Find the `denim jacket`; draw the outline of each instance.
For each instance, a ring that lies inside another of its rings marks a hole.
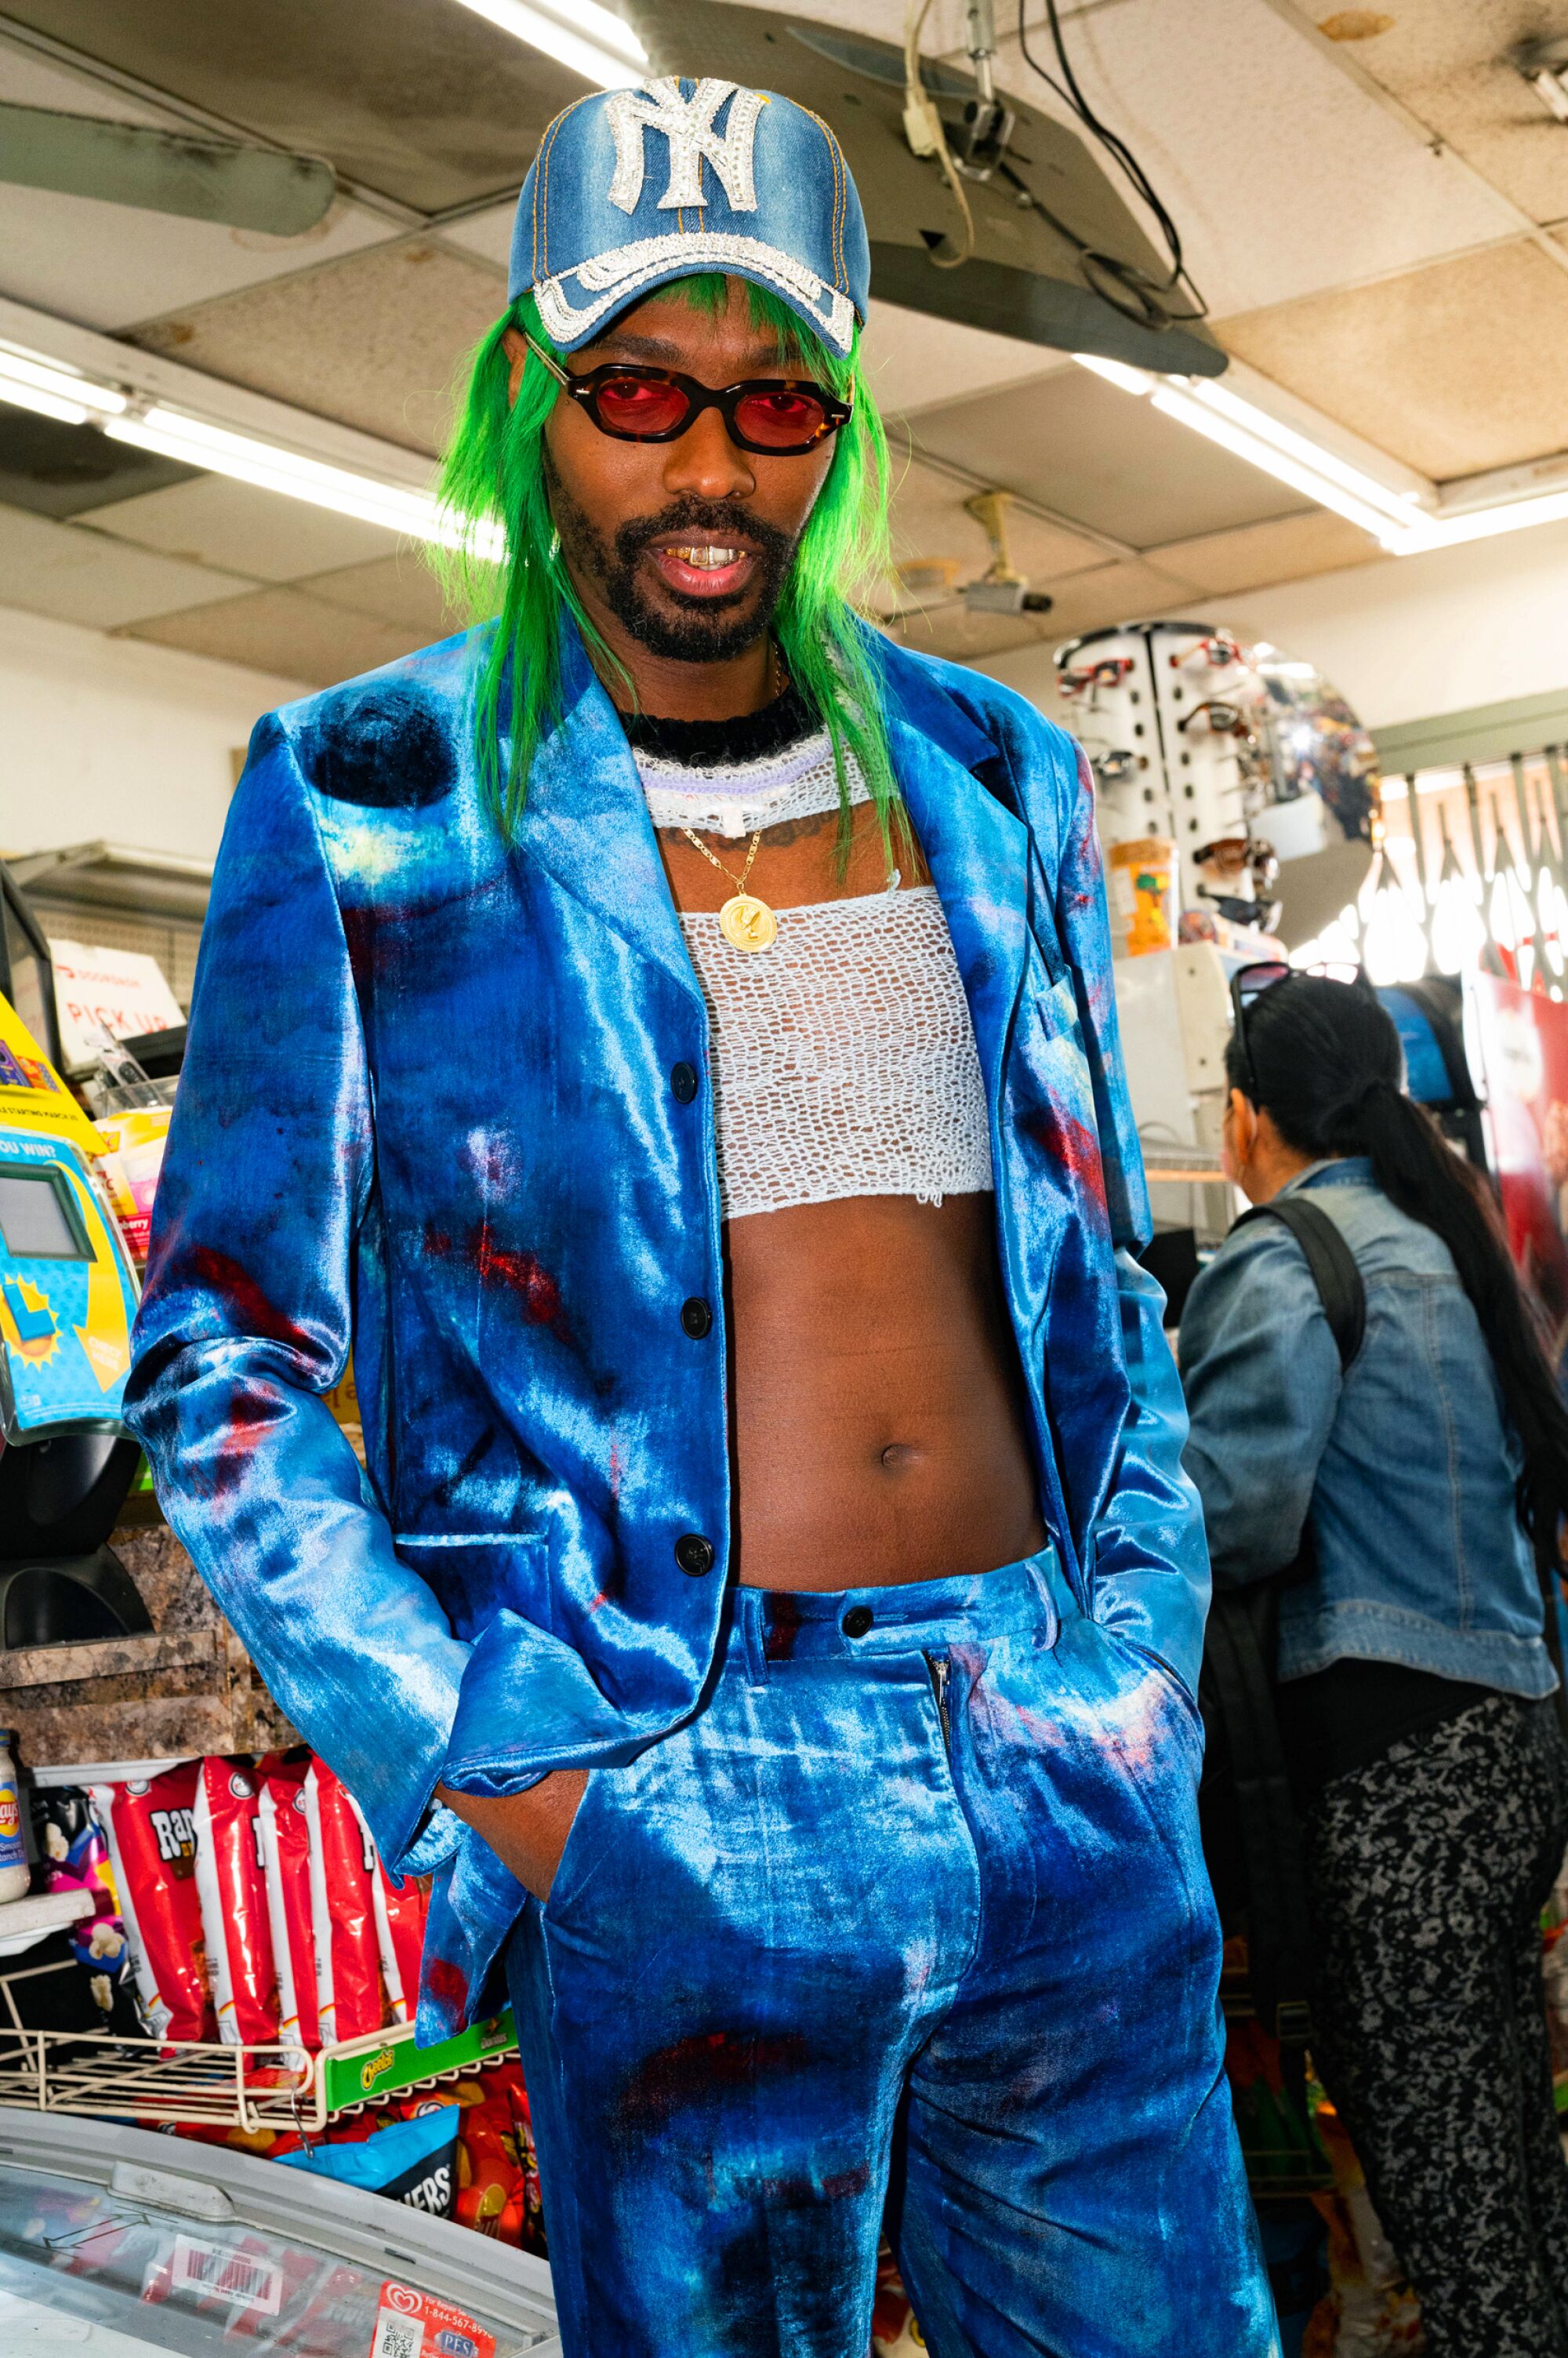
[[[287,1712],[355,1793],[392,1867],[438,1870],[421,2002],[422,2036],[483,2009],[486,1977],[524,1894],[485,1844],[429,1801],[438,1779],[477,1796],[518,1792],[557,1767],[625,1764],[697,1708],[722,1621],[731,1509],[719,1206],[705,1005],[683,942],[626,734],[571,629],[563,635],[563,711],[538,752],[516,834],[499,833],[474,773],[471,695],[483,635],[462,635],[262,720],[217,863],[127,1391],[126,1419],[149,1453],[165,1511]],[[1186,1422],[1154,1283],[1133,1260],[1148,1209],[1119,1046],[1089,775],[1073,742],[999,683],[870,639],[884,675],[893,764],[947,917],[988,1094],[1002,1286],[1024,1374],[1044,1513],[1061,1574],[1086,1608],[1195,1682],[1208,1585],[1200,1512],[1180,1463]],[[325,1401],[351,1346],[367,1459],[362,1470]],[[712,1305],[711,1330],[694,1338],[680,1319],[689,1296]]]
[[[1314,1164],[1283,1192],[1307,1192],[1344,1233],[1364,1280],[1367,1317],[1363,1347],[1342,1379],[1336,1347],[1300,1246],[1280,1222],[1257,1221],[1231,1237],[1193,1286],[1181,1325],[1181,1363],[1192,1428],[1184,1462],[1202,1496],[1217,1585],[1236,1586],[1290,1565],[1308,1532],[1316,1558],[1312,1578],[1281,1594],[1279,1661],[1281,1679],[1306,1676],[1344,1657],[1386,1661],[1533,1698],[1554,1689],[1532,1551],[1516,1515],[1517,1446],[1505,1424],[1498,1384],[1477,1320],[1441,1238],[1398,1210],[1372,1181],[1369,1161],[1356,1157]]]

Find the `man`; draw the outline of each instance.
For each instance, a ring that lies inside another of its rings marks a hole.
[[[883,2212],[932,2349],[1258,2358],[1275,2346],[1219,2064],[1217,1936],[1195,1833],[1195,1679],[1207,1571],[1158,1292],[1132,1260],[1145,1202],[1119,1065],[1088,776],[1066,739],[993,683],[882,644],[844,603],[881,445],[857,359],[868,259],[860,206],[831,134],[788,101],[710,80],[585,99],[552,124],[520,200],[510,311],[481,347],[446,481],[457,507],[503,523],[509,546],[501,621],[262,722],[220,860],[137,1344],[131,1411],[170,1516],[287,1709],[357,1793],[391,1865],[436,1874],[420,2020],[427,2038],[513,1995],[532,2097],[563,2339],[575,2358],[721,2353],[863,2358]],[[367,1444],[362,1475],[323,1403],[351,1346]]]

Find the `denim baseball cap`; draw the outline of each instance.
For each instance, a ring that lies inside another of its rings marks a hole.
[[[787,98],[719,80],[660,77],[633,88],[592,94],[567,108],[549,124],[520,194],[512,248],[508,299],[533,291],[546,332],[568,353],[591,341],[613,315],[672,280],[708,271],[737,276],[774,290],[836,352],[849,353],[857,319],[865,322],[871,259],[860,202],[837,140],[826,123]]]

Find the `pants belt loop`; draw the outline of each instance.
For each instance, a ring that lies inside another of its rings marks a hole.
[[[737,1590],[737,1598],[746,1658],[748,1688],[753,1691],[764,1690],[769,1682],[766,1652],[765,1593],[758,1588],[743,1586]]]

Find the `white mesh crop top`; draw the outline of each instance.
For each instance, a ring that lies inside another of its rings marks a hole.
[[[724,938],[716,914],[682,913],[683,935],[708,1009],[721,1200],[725,1218],[862,1195],[908,1195],[924,1203],[992,1188],[987,1104],[968,1003],[938,894],[933,887],[903,888],[895,874],[882,893],[776,910],[778,938],[765,952],[737,950]],[[633,746],[654,827],[686,827],[737,840],[788,819],[837,809],[839,799],[830,747],[822,731],[756,760],[695,766]],[[851,800],[869,800],[863,780],[851,773]]]

